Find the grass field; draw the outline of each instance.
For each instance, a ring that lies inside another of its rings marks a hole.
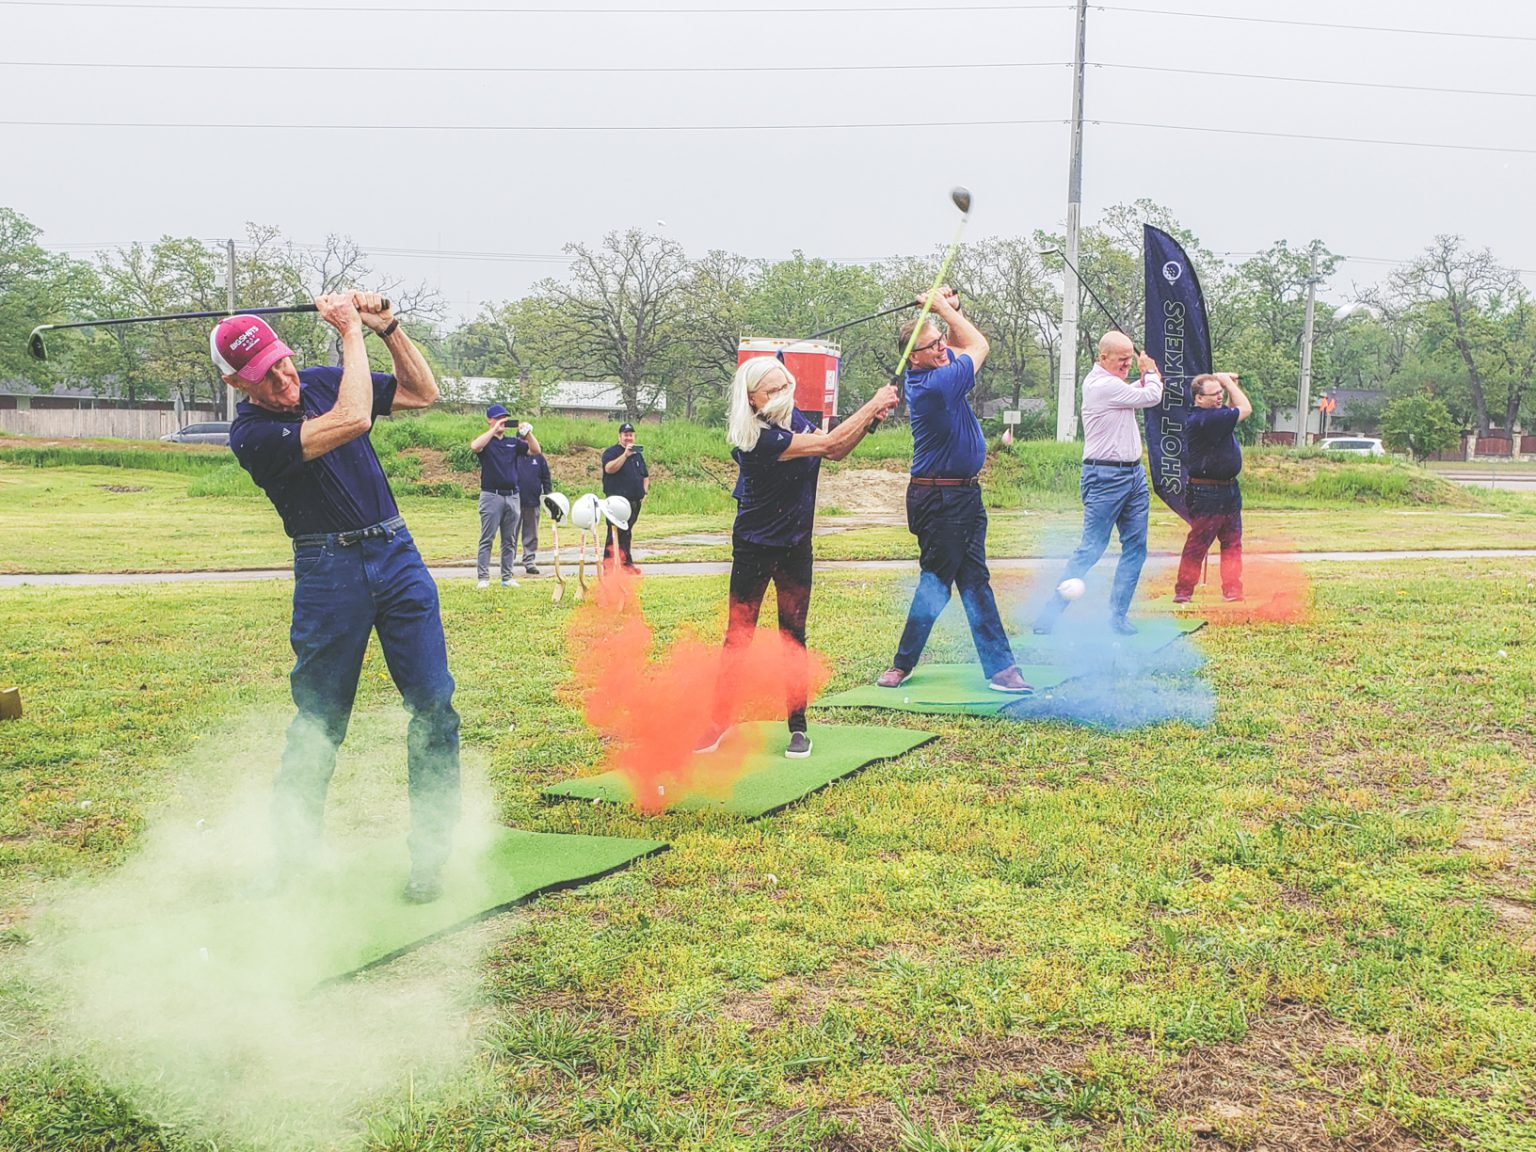
[[[0,450],[0,573],[179,571],[284,567],[292,556],[271,505],[222,452],[179,453],[81,449]],[[1536,496],[1464,490],[1396,465],[1362,473],[1376,484],[1366,496],[1355,490],[1358,477],[1326,460],[1280,460],[1263,453],[1252,465],[1245,513],[1246,545],[1251,551],[1372,550],[1520,547],[1536,537]],[[995,557],[1069,551],[1080,523],[1075,490],[1061,487],[1058,446],[1051,444],[1029,470],[1003,456],[994,470],[1017,490],[1016,497],[991,511],[990,551]],[[668,537],[730,532],[728,482],[695,480],[671,506],[662,498],[673,481],[659,481],[645,508],[637,546],[673,559],[719,559],[728,555],[728,545],[667,543]],[[472,561],[479,528],[472,495],[451,484],[458,495],[429,495],[406,484],[399,503],[424,554],[432,564]],[[883,524],[833,510],[821,513],[820,526],[854,529],[821,539],[817,554],[824,559],[912,558],[913,541],[892,512]],[[1151,547],[1168,552],[1182,545],[1182,524],[1158,502],[1154,504]],[[564,455],[554,467],[566,492],[596,486],[595,463]],[[567,486],[563,471],[581,464],[593,473]],[[892,475],[892,494],[899,508],[901,479]],[[872,462],[855,460],[848,467],[868,468]]]
[[[529,586],[488,602],[461,584],[442,594],[466,747],[500,820],[536,830],[658,837],[673,850],[584,889],[553,895],[375,976],[365,990],[389,998],[420,968],[467,961],[474,977],[456,1005],[468,1032],[459,1060],[336,1103],[338,1134],[299,1146],[381,1149],[901,1149],[911,1152],[1109,1149],[1528,1149],[1536,1146],[1535,769],[1536,622],[1529,609],[1536,562],[1483,560],[1313,567],[1315,606],[1309,622],[1208,629],[1195,639],[1218,707],[1210,728],[1168,722],[1128,733],[973,718],[922,718],[942,740],[759,823],[539,803],[545,783],[591,769],[601,751],[566,683],[565,612]],[[31,909],[121,871],[155,828],[200,814],[195,797],[268,779],[277,748],[249,738],[286,712],[288,587],[274,581],[240,588],[28,589],[0,592],[0,667],[24,692],[27,716],[0,729],[0,1149],[203,1152],[268,1146],[269,1130],[217,1120],[219,1099],[178,1099],[172,1085],[110,1076],[54,1024],[69,1006],[29,971]],[[873,677],[886,663],[905,605],[901,582],[851,572],[819,576],[810,636],[834,667],[833,691]],[[400,716],[374,650],[336,789],[339,803],[368,792],[401,807]],[[648,582],[644,603],[662,641],[689,628],[720,634],[725,580],[678,578]],[[951,618],[936,636],[933,658],[969,656]]]

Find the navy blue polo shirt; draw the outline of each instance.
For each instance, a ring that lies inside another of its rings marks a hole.
[[[481,468],[481,491],[509,491],[518,489],[518,459],[528,454],[527,442],[520,437],[503,435],[498,437],[493,437],[479,453]]]
[[[796,409],[789,429],[772,426],[763,429],[754,448],[749,453],[733,447],[732,454],[740,469],[733,496],[739,502],[733,535],[749,543],[770,547],[792,547],[804,541],[812,532],[821,457],[804,457],[781,462],[780,457],[796,434],[814,433],[817,426]]]
[[[527,454],[518,458],[516,466],[517,486],[521,503],[524,507],[537,506],[542,495],[550,492],[552,488],[550,472],[544,455]]]
[[[622,468],[612,475],[604,471],[602,475],[603,490],[605,495],[619,495],[625,497],[633,507],[645,497],[644,480],[648,475],[648,469],[642,455],[632,455]],[[605,465],[621,456],[624,450],[622,445],[616,444],[604,450],[600,461]]]
[[[975,384],[975,371],[970,356],[949,351],[950,363],[936,369],[919,372],[908,370],[905,378],[906,398],[910,415],[914,446],[911,474],[915,476],[967,479],[978,475],[985,461],[985,442],[979,421],[970,407],[968,396]]]
[[[246,401],[239,403],[230,431],[230,445],[238,460],[273,503],[289,536],[359,530],[397,517],[400,512],[367,434],[337,447],[309,462],[304,461],[300,432],[302,421],[328,413],[335,405],[342,376],[341,367],[323,366],[300,370],[299,413],[276,413]],[[374,418],[390,413],[396,390],[396,377],[385,373],[372,373]]]
[[[1190,475],[1195,478],[1222,481],[1234,480],[1242,469],[1242,453],[1235,434],[1240,412],[1234,407],[1199,408],[1188,409],[1185,419]]]

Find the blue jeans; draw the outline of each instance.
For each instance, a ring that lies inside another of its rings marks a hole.
[[[409,843],[413,864],[431,870],[447,858],[460,807],[459,718],[451,702],[455,684],[448,670],[437,589],[401,518],[380,525],[381,535],[343,544],[336,534],[296,537],[291,642],[296,658],[290,683],[297,713],[291,724],[275,789],[274,812],[279,856],[284,865],[302,865],[319,846],[327,789],[335,767],[336,751],[346,734],[369,636],[376,628],[387,667],[410,715],[407,745],[411,829]]]
[[[1082,467],[1080,490],[1084,511],[1084,522],[1080,542],[1070,557],[1060,580],[1082,577],[1096,564],[1106,550],[1112,528],[1118,530],[1121,552],[1115,573],[1110,600],[1111,618],[1123,618],[1129,609],[1146,556],[1150,493],[1145,470],[1141,465],[1125,468],[1086,464]],[[1051,625],[1069,603],[1058,594],[1052,594],[1036,624]]]
[[[949,601],[952,585],[957,586],[984,674],[989,678],[1015,664],[991,587],[985,549],[988,522],[979,487],[934,487],[909,485],[906,498],[909,529],[919,540],[921,574],[893,664],[906,672],[915,668],[937,618]]]

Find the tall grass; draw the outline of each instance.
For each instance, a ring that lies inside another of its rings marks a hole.
[[[101,466],[192,475],[201,475],[217,470],[231,459],[226,450],[183,446],[147,447],[125,442],[123,447],[82,446],[68,447],[51,445],[35,447],[28,446],[0,448],[0,461],[40,468]]]
[[[1392,458],[1347,457],[1316,451],[1261,447],[1245,449],[1244,500],[1254,507],[1312,507],[1347,504],[1498,507],[1495,497],[1457,486],[1430,471]],[[486,427],[480,415],[435,411],[380,420],[371,439],[395,491],[402,495],[472,498],[479,464],[468,443]],[[646,508],[654,513],[709,515],[731,511],[735,468],[721,427],[678,421],[642,425],[637,432],[655,481]],[[174,473],[190,476],[189,496],[245,498],[260,494],[226,449],[131,442],[121,443],[0,447],[0,461],[40,468],[99,466]],[[1069,505],[1077,501],[1082,445],[1045,440],[1020,441],[1006,448],[992,441],[983,478],[985,501],[993,509]],[[594,452],[617,442],[617,426],[611,421],[572,417],[541,417],[535,422],[538,438],[556,468],[556,483],[573,492],[600,486]],[[858,445],[843,467],[906,465],[914,449],[909,426],[882,427]],[[427,481],[413,447],[437,451],[453,478]]]

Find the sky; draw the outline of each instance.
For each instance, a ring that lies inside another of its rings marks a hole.
[[[793,253],[853,262],[935,250],[956,224],[948,189],[965,184],[975,195],[968,239],[1060,228],[1065,218],[1075,6],[1038,0],[923,6],[908,0],[730,0],[444,0],[221,2],[217,0],[0,0],[0,201],[44,228],[44,244],[78,254],[162,236],[239,237],[247,220],[276,225],[301,244],[345,233],[370,250],[381,273],[438,287],[453,316],[473,315],[481,301],[511,299],[564,268],[562,245],[636,226],[674,238],[694,257],[716,248],[777,260]],[[1514,267],[1536,269],[1536,218],[1527,205],[1536,154],[1524,129],[1536,102],[1527,62],[1536,39],[1536,3],[1490,0],[1130,0],[1088,9],[1083,221],[1092,224],[1109,205],[1145,197],[1165,205],[1212,250],[1241,257],[1282,238],[1301,246],[1316,237],[1350,258],[1325,291],[1340,301],[1413,256],[1438,233],[1459,233]]]

